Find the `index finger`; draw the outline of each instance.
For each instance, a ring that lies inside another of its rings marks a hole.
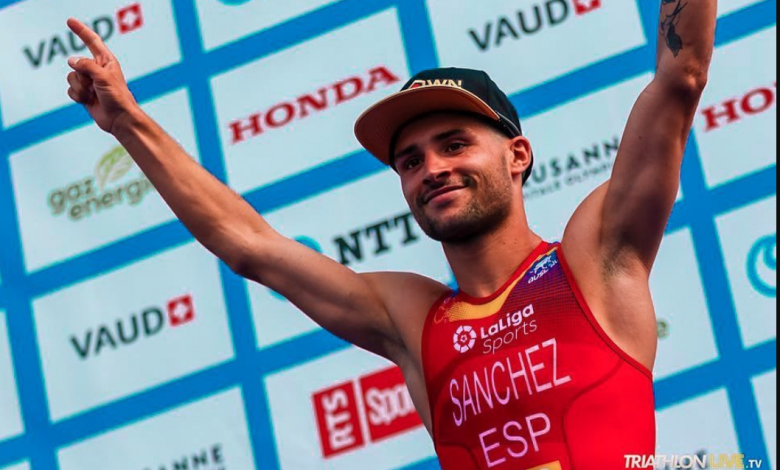
[[[70,18],[67,22],[68,27],[82,40],[96,59],[108,59],[114,56],[97,33],[75,18]]]

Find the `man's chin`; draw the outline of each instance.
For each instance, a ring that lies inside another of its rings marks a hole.
[[[471,224],[461,224],[459,225],[452,225],[436,227],[428,233],[430,238],[438,242],[449,245],[460,245],[469,243],[478,238],[481,234],[479,228]]]
[[[432,207],[426,206],[424,213],[426,218],[432,226],[441,227],[459,226],[467,223],[467,210],[458,206],[455,202],[443,206],[437,207]]]
[[[457,206],[459,205],[454,200],[445,204],[439,205],[427,205],[423,210],[427,219],[438,224],[445,224],[452,223],[463,217],[464,209]]]
[[[415,216],[420,226],[430,239],[446,244],[455,245],[467,244],[493,232],[504,223],[509,215],[508,210],[481,211],[471,206],[464,207],[459,204],[453,204],[452,206],[434,211],[424,209],[421,217]]]
[[[420,224],[424,232],[432,239],[438,242],[449,244],[454,244],[463,243],[472,240],[476,234],[480,231],[479,223],[468,217],[462,211],[446,215],[438,214],[438,216],[426,218],[426,222]]]

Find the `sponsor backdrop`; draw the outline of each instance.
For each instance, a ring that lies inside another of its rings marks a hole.
[[[192,240],[124,150],[66,99],[66,57],[86,50],[64,27],[67,16],[78,16],[93,26],[120,57],[137,99],[199,163],[240,193],[285,234],[357,270],[412,270],[451,284],[454,280],[439,246],[423,237],[401,197],[397,178],[364,153],[352,135],[352,122],[365,107],[395,91],[415,72],[438,65],[486,68],[517,104],[539,160],[525,192],[533,228],[551,241],[558,238],[579,200],[609,177],[631,104],[653,76],[658,0],[0,0],[0,283],[0,469],[65,470],[437,469],[431,446],[397,369],[384,361],[343,343],[321,330],[276,293],[238,278]],[[660,354],[656,371],[660,453],[741,452],[776,469],[777,120],[776,0],[721,0],[717,53],[686,160],[679,199],[652,281],[659,316]]]

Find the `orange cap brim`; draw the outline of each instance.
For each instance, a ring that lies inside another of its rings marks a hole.
[[[478,96],[464,89],[450,86],[427,86],[408,90],[397,93],[381,101],[370,108],[359,117],[355,126],[355,134],[358,140],[369,152],[386,165],[391,165],[390,147],[399,130],[406,124],[418,117],[437,112],[466,112],[475,113],[500,122],[500,116]]]

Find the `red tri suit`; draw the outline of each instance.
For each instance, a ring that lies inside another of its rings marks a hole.
[[[656,443],[655,408],[652,373],[620,349],[600,327],[586,303],[563,256],[560,244],[541,243],[502,289],[487,299],[474,299],[462,293],[449,293],[433,307],[425,326],[423,352],[426,381],[433,419],[434,441],[443,470],[621,470],[626,468],[626,455],[654,455]]]

